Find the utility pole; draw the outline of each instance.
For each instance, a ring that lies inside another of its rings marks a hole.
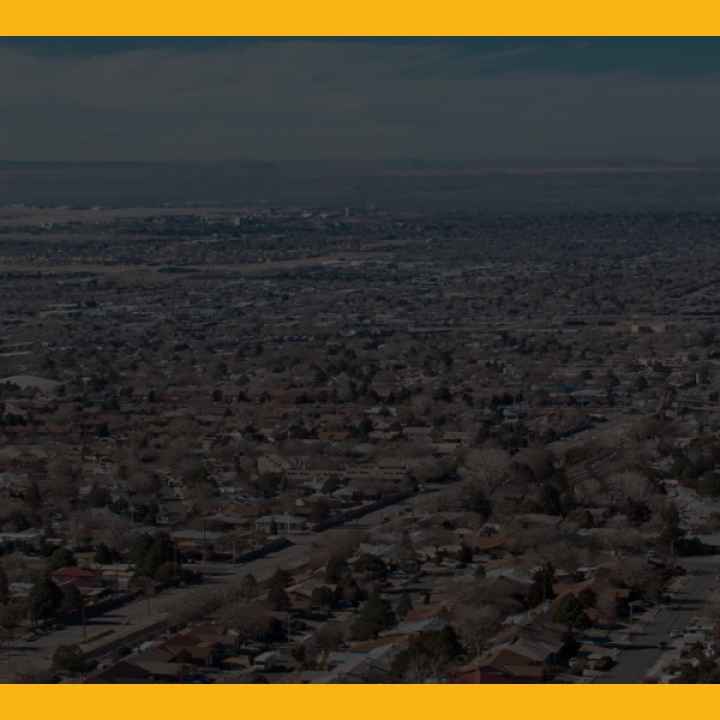
[[[85,604],[83,599],[80,606],[81,618],[83,633],[83,642],[87,641],[87,634],[86,617]]]
[[[152,582],[148,577],[145,583],[144,590],[147,600],[148,616],[152,616],[152,611],[151,598],[153,591]]]

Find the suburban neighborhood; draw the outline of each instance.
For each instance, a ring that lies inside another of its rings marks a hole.
[[[9,205],[0,211],[0,678],[10,682],[117,683],[502,683],[715,682],[720,634],[720,344],[718,313],[720,270],[716,217],[701,213],[511,216],[393,212],[364,207],[224,207],[97,208]]]

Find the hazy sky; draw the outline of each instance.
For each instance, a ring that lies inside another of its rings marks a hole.
[[[269,160],[423,158],[433,162],[466,161],[492,156],[536,156],[691,159],[720,155],[720,39],[540,39],[326,40],[136,39],[7,39],[0,41],[0,160],[182,160],[250,158]]]

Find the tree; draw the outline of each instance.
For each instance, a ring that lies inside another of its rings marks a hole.
[[[413,608],[412,601],[408,592],[404,592],[401,596],[396,607],[396,613],[399,619],[404,619],[407,615]]]
[[[63,597],[61,590],[53,581],[49,576],[45,575],[36,581],[31,589],[29,597],[29,606],[31,621],[36,622],[54,617],[57,613],[61,606]]]
[[[153,540],[140,562],[136,564],[137,571],[142,575],[154,578],[160,567],[168,563],[175,563],[177,556],[177,551],[174,543],[166,533],[159,533]]]
[[[193,487],[199,485],[207,484],[210,479],[208,469],[201,463],[195,463],[184,472],[182,478],[184,483],[188,486]]]
[[[326,623],[320,627],[314,636],[314,641],[321,653],[318,663],[321,669],[325,668],[329,654],[339,648],[343,640],[343,634],[341,629],[337,624],[331,623]]]
[[[145,533],[136,538],[130,549],[128,558],[130,563],[137,567],[141,564],[145,556],[151,547],[153,540],[151,536]]]
[[[62,597],[60,609],[63,613],[69,614],[79,612],[82,608],[84,604],[84,599],[81,592],[79,590],[74,584],[68,583],[61,588]]]
[[[79,648],[75,645],[60,645],[54,653],[52,660],[53,667],[58,670],[74,674],[83,672],[87,669],[88,664]]]
[[[269,581],[269,585],[271,588],[276,587],[283,589],[289,586],[292,581],[292,576],[286,569],[278,568]]]
[[[239,642],[265,642],[284,641],[286,632],[286,625],[273,616],[270,611],[258,603],[242,606],[233,604],[224,608],[219,612],[221,621],[236,632]]]
[[[420,566],[420,561],[412,539],[407,531],[404,531],[401,538],[397,552],[397,561],[400,568],[407,572],[412,573],[417,571]]]
[[[278,474],[272,473],[262,473],[257,478],[254,484],[258,492],[265,498],[273,498],[282,487],[282,479]]]
[[[458,562],[465,564],[472,562],[473,558],[473,549],[464,542],[463,541],[457,554],[457,558]]]
[[[94,562],[102,565],[111,564],[114,562],[114,553],[110,549],[105,543],[100,543],[97,548],[94,558]]]
[[[336,584],[340,582],[342,578],[350,575],[350,567],[347,561],[344,557],[333,555],[328,561],[325,572],[325,581],[329,583]]]
[[[365,594],[353,577],[350,574],[342,578],[336,587],[335,592],[335,597],[336,603],[346,603],[354,606],[359,602],[364,599]]]
[[[26,613],[26,608],[22,605],[18,603],[8,603],[4,605],[0,605],[0,627],[5,637],[12,637],[16,628],[20,626]]]
[[[42,507],[43,501],[37,481],[32,481],[28,487],[24,495],[24,499],[28,506],[34,511],[38,510]]]
[[[0,605],[6,605],[9,599],[9,580],[4,568],[0,565]]]
[[[331,609],[335,604],[335,595],[329,586],[319,586],[314,588],[311,595],[311,606],[314,608],[320,608]]]
[[[283,587],[279,585],[273,585],[270,589],[268,595],[268,601],[273,611],[285,611],[290,609],[291,605],[290,599]]]
[[[554,613],[553,620],[558,623],[567,625],[570,628],[574,628],[585,629],[591,625],[589,618],[582,604],[575,595],[571,593],[562,598],[559,602]]]
[[[464,604],[457,607],[454,611],[453,625],[457,630],[464,646],[472,658],[480,655],[489,637],[500,627],[502,612],[497,606],[484,603],[478,608],[473,604]]]
[[[466,485],[464,493],[463,502],[464,507],[469,511],[481,515],[483,519],[489,518],[492,513],[492,505],[484,491],[479,485],[475,484]]]
[[[541,491],[541,504],[543,512],[550,515],[565,515],[565,510],[560,492],[553,483],[544,482]]]
[[[328,519],[331,513],[330,506],[327,500],[321,498],[311,504],[309,519],[312,524],[321,523]]]
[[[609,479],[610,484],[619,490],[625,497],[638,502],[644,501],[656,491],[651,480],[640,472],[634,471],[626,471],[612,476]]]
[[[373,431],[374,427],[370,419],[365,416],[353,429],[353,434],[356,438],[361,439],[367,439],[369,433]]]
[[[44,490],[50,495],[57,499],[65,501],[71,501],[75,499],[80,478],[80,468],[63,457],[55,457],[48,463],[47,474]]]
[[[633,500],[632,498],[628,497],[625,506],[625,514],[627,517],[630,524],[634,526],[640,525],[650,520],[652,516],[652,512],[649,506],[645,502]]]
[[[511,456],[504,450],[489,447],[468,452],[464,460],[464,464],[459,473],[463,479],[477,484],[490,498],[495,491],[502,483],[510,469],[511,461]]]
[[[321,489],[321,492],[325,494],[331,494],[341,487],[340,479],[336,476],[331,476],[326,480]]]
[[[551,451],[540,445],[534,445],[519,451],[513,460],[527,466],[532,472],[537,482],[547,482],[554,473],[554,457]]]
[[[680,525],[680,515],[676,505],[672,501],[668,501],[664,506],[661,512],[661,517],[663,524],[663,528],[660,535],[661,542],[674,547],[675,542],[685,535]]]
[[[379,633],[395,624],[396,618],[391,606],[388,602],[377,593],[373,593],[363,606],[357,618],[351,627],[351,631],[352,637],[356,640],[366,640],[376,637]]]
[[[244,576],[240,584],[239,592],[241,597],[245,600],[251,600],[257,597],[259,590],[259,586],[254,576],[249,573]]]
[[[169,561],[161,564],[156,570],[153,576],[156,581],[164,585],[167,585],[172,583],[177,584],[182,578],[182,574],[179,565],[173,561]]]
[[[579,601],[583,608],[588,608],[595,607],[597,600],[597,595],[595,591],[590,588],[586,588],[580,592],[577,596]]]
[[[111,495],[107,489],[95,483],[86,497],[85,500],[88,505],[95,508],[99,508],[106,507],[111,501]]]
[[[437,678],[441,670],[450,662],[462,653],[462,646],[452,626],[448,625],[441,630],[420,633],[411,638],[408,648],[397,655],[392,666],[393,673],[401,677],[407,677],[411,680],[418,681]]]
[[[64,567],[75,566],[77,563],[75,556],[69,549],[62,547],[54,551],[48,561],[48,568],[50,572],[57,570]]]
[[[387,565],[380,556],[369,553],[364,553],[356,560],[353,566],[353,570],[357,573],[375,580],[382,580],[386,578],[388,571]]]
[[[554,588],[555,570],[553,566],[550,562],[546,562],[540,569],[536,571],[533,577],[533,583],[528,593],[528,606],[533,607],[554,597]]]
[[[147,601],[148,616],[152,614],[152,598],[155,596],[157,591],[156,582],[150,577],[136,573],[130,580],[128,587],[129,590],[138,591],[144,596]]]

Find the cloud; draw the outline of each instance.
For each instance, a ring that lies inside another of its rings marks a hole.
[[[491,155],[600,155],[647,154],[672,157],[720,152],[715,130],[720,109],[720,73],[664,76],[625,69],[588,73],[578,59],[588,49],[563,45],[565,61],[562,69],[544,61],[548,49],[535,43],[518,41],[482,52],[461,42],[434,42],[304,41],[220,45],[190,52],[180,47],[141,47],[106,54],[68,53],[52,56],[26,52],[16,45],[0,47],[0,111],[5,132],[0,133],[0,156],[9,159],[217,159],[247,155],[270,160],[350,157],[369,158],[415,156],[456,161]]]

